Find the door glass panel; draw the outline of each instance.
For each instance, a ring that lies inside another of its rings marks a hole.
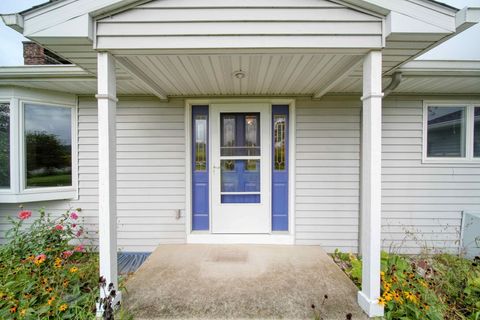
[[[194,120],[195,124],[195,171],[206,171],[207,161],[207,115],[196,115]]]
[[[259,141],[258,115],[245,115],[245,144],[246,150],[245,148],[246,155],[255,156],[260,154]]]
[[[221,138],[221,156],[231,156],[235,155],[236,139],[236,119],[235,115],[222,114],[221,121],[221,128],[222,126],[221,133],[222,133]]]
[[[260,160],[221,160],[221,192],[260,192]]]
[[[474,157],[480,157],[480,107],[475,107],[474,116]]]
[[[260,134],[259,119],[260,115],[258,113],[246,114],[221,114],[221,156],[260,156]]]
[[[220,128],[221,138],[220,166],[221,174],[221,203],[260,203],[260,160],[258,159],[260,155],[260,113],[222,113],[220,116],[221,130]],[[242,157],[241,159],[235,157]]]
[[[274,170],[280,171],[284,171],[286,168],[286,115],[275,115],[274,118]]]

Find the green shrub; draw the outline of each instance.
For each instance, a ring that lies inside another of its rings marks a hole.
[[[458,256],[446,254],[432,256],[425,258],[403,256],[382,252],[381,259],[381,295],[378,302],[385,307],[385,319],[415,319],[480,320],[480,258],[476,258],[473,262]],[[361,276],[362,266],[361,261],[356,255],[339,252],[337,249],[333,255],[334,260],[359,288],[361,288]]]
[[[0,247],[0,319],[92,319],[96,299],[98,295],[98,255],[90,252],[84,248],[80,241],[84,229],[78,225],[78,216],[77,212],[68,211],[58,218],[52,218],[41,209],[39,216],[28,226],[24,224],[28,220],[32,220],[30,211],[21,211],[16,218],[9,218],[13,226],[6,234],[7,244]]]
[[[442,254],[443,255],[434,256],[431,260],[432,267],[435,272],[434,278],[435,282],[435,287],[438,294],[442,296],[445,304],[449,306],[447,313],[447,319],[465,319],[480,320],[480,266],[478,265],[480,262],[478,258],[473,262],[457,256]]]

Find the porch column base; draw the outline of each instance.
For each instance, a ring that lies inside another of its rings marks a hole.
[[[384,307],[378,304],[378,300],[372,300],[367,297],[363,292],[359,291],[358,294],[358,303],[359,305],[366,314],[370,317],[380,317],[384,315]]]

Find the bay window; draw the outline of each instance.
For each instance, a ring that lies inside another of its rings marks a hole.
[[[50,100],[24,99],[17,97],[11,97],[10,101],[0,101],[0,202],[11,203],[19,203],[33,201],[55,200],[76,198],[76,120],[76,105],[74,100],[60,99],[54,103]]]
[[[424,161],[441,162],[470,162],[480,160],[480,107],[470,104],[457,104],[431,103],[425,105],[424,116],[424,144],[423,149]]]

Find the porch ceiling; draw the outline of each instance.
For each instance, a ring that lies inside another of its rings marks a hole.
[[[150,84],[154,86],[166,96],[243,95],[315,95],[327,91],[339,78],[348,76],[362,60],[362,55],[342,54],[335,54],[258,54],[166,55],[136,55],[117,57],[119,64],[133,76],[142,80],[146,85]],[[245,74],[245,78],[236,78],[234,73],[241,70]]]

